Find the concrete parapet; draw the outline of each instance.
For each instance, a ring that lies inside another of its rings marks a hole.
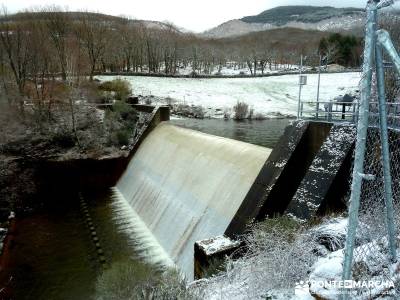
[[[241,242],[233,240],[225,236],[218,236],[216,237],[196,242],[194,246],[194,273],[195,279],[200,279],[204,277],[213,263],[217,263],[224,259],[225,257],[230,255],[237,251],[241,245]]]

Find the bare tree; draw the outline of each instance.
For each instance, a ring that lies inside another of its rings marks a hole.
[[[83,47],[87,54],[90,66],[90,79],[92,82],[97,65],[102,57],[105,51],[107,43],[109,23],[105,20],[101,20],[96,14],[88,12],[82,12],[80,22],[76,31],[78,37],[81,42]]]
[[[33,107],[37,112],[38,121],[41,127],[41,120],[43,116],[45,101],[47,100],[55,81],[54,74],[57,70],[54,66],[55,62],[53,59],[54,55],[50,46],[51,42],[49,32],[46,25],[41,22],[33,20],[28,20],[27,24],[29,28],[29,36],[30,40],[29,45],[29,50],[31,57],[31,59],[28,65],[28,70],[29,78],[28,85],[24,94],[34,101],[34,105]],[[48,117],[50,118],[50,113],[48,113]]]
[[[19,94],[19,105],[22,112],[23,110],[23,100],[24,90],[27,78],[27,68],[30,60],[29,41],[29,33],[23,22],[13,23],[7,22],[8,13],[4,6],[0,18],[0,41],[2,44],[6,58],[6,61],[12,72],[16,86],[17,86]]]
[[[11,105],[11,97],[9,97],[8,80],[9,80],[7,63],[7,59],[6,55],[5,50],[2,43],[0,43],[0,94],[0,101],[3,102],[7,99],[9,104]]]
[[[67,41],[71,28],[70,29],[71,24],[68,12],[64,10],[60,7],[55,6],[51,6],[44,9],[45,15],[45,20],[49,35],[51,39],[53,45],[56,50],[62,78],[65,81],[67,78]]]

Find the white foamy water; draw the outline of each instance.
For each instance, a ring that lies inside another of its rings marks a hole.
[[[170,267],[175,265],[163,248],[158,242],[146,225],[136,213],[116,187],[113,187],[113,200],[112,205],[114,220],[118,227],[118,229],[126,234],[131,238],[130,242],[130,246],[134,249],[149,263],[161,266],[166,266]]]
[[[134,225],[128,227],[124,230],[131,233],[135,240],[139,242],[142,251],[154,256],[156,261],[163,261],[167,264],[175,263],[189,278],[193,278],[193,251],[195,241],[205,239],[223,234],[234,216],[271,152],[270,149],[220,137],[213,136],[163,123],[158,126],[143,142],[116,187],[116,203],[121,215],[121,220],[132,219]]]

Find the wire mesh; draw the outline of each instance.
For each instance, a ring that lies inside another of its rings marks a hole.
[[[400,265],[392,262],[389,250],[385,200],[384,177],[382,158],[382,150],[378,101],[376,94],[375,78],[373,84],[372,98],[370,102],[370,112],[364,164],[364,173],[366,177],[362,184],[358,230],[358,236],[363,237],[356,243],[352,265],[352,280],[365,285],[349,291],[351,298],[358,297],[362,299],[399,299],[400,293]],[[400,223],[399,211],[400,207],[400,102],[398,97],[387,100],[386,107],[388,119],[388,131],[394,211],[394,221],[396,230],[398,230]],[[398,250],[398,239],[396,235],[396,245]]]

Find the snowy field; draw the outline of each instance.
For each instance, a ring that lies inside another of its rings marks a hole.
[[[176,102],[190,105],[201,106],[206,110],[221,111],[229,112],[238,101],[244,101],[253,109],[255,114],[260,113],[268,117],[272,117],[282,115],[293,116],[297,115],[297,102],[299,90],[298,83],[298,75],[286,75],[273,77],[255,78],[201,79],[173,78],[130,76],[98,76],[97,78],[102,81],[117,78],[126,79],[131,83],[134,94],[146,96],[153,95],[157,97],[170,97]],[[321,74],[320,101],[328,101],[337,96],[355,92],[358,88],[361,73],[337,73],[333,74]],[[317,93],[317,74],[308,75],[308,84],[302,88],[302,101],[315,101]]]
[[[222,67],[220,72],[218,72],[218,68],[214,68],[211,73],[206,75],[218,75],[229,76],[242,75],[246,75],[250,76],[251,72],[248,67],[239,68],[235,66],[235,62],[232,62],[231,65],[227,64],[228,65]],[[294,72],[300,67],[297,65],[285,65],[277,64],[276,67],[273,64],[271,71],[268,66],[264,70],[264,74],[274,74],[284,72]],[[193,71],[192,66],[187,67],[178,69],[178,75],[190,75]],[[303,70],[311,70],[311,67],[303,66]],[[259,69],[257,69],[257,74],[261,74],[263,72]],[[202,71],[200,74],[205,75]]]

